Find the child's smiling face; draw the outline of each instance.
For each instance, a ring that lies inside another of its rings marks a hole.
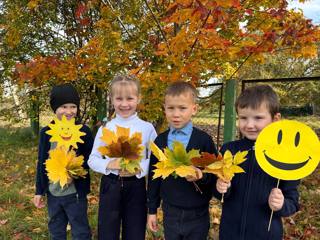
[[[263,103],[256,109],[254,109],[250,107],[246,108],[239,108],[237,109],[238,115],[238,124],[239,129],[242,134],[242,135],[251,140],[256,140],[259,134],[262,130],[264,128],[271,123],[280,119],[280,115],[278,112],[273,118],[270,112],[265,103]]]
[[[140,101],[140,97],[139,96],[137,87],[133,84],[128,84],[123,86],[117,83],[113,86],[112,91],[112,101],[115,111],[115,113],[124,118],[127,118],[135,114],[138,105]]]
[[[73,103],[66,103],[57,108],[55,113],[58,119],[61,120],[63,115],[69,120],[72,118],[75,118],[77,114],[77,105]]]

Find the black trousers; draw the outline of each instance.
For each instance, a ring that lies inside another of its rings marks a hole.
[[[101,179],[98,218],[98,240],[116,240],[120,239],[120,228],[121,230],[121,240],[144,240],[145,238],[147,213],[146,202],[146,183],[145,178],[139,179],[135,177],[120,177],[114,174],[104,175]]]
[[[75,194],[68,195],[66,196],[56,197],[48,193],[47,202],[49,219],[48,226],[50,234],[52,240],[63,240],[67,239],[67,225],[69,221],[71,227],[72,239],[83,240],[87,240],[91,239],[91,233],[87,215],[87,198],[85,197],[80,198]]]
[[[183,209],[169,205],[164,203],[162,207],[163,207],[163,212],[164,230],[165,240],[206,240],[208,235],[210,225],[209,212],[208,207],[204,207],[199,209]]]

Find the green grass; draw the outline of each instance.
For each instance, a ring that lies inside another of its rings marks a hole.
[[[15,239],[34,239],[45,240],[49,239],[47,225],[47,213],[46,209],[36,209],[31,202],[34,194],[34,185],[37,156],[37,143],[36,139],[32,139],[31,131],[27,128],[17,127],[15,128],[6,126],[0,128],[0,165],[1,169],[0,174],[1,183],[0,200],[0,239],[8,240]],[[301,239],[320,239],[320,211],[319,207],[320,197],[320,184],[319,169],[314,173],[303,180],[300,187],[301,199],[301,210],[294,216],[285,220],[286,240]],[[97,230],[97,220],[98,198],[100,179],[100,174],[92,174],[92,193],[88,196],[89,202],[89,220],[94,238],[96,240]],[[210,229],[210,237],[217,235],[218,223],[221,212],[219,203],[213,200],[211,209],[212,225],[214,227]],[[313,117],[309,117],[303,119],[314,128],[320,128],[319,118]],[[162,231],[161,233],[155,239],[162,239]],[[149,233],[147,239],[152,239]]]

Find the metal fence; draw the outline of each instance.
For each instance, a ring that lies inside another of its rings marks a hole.
[[[281,105],[280,111],[283,117],[289,119],[295,119],[306,123],[320,135],[320,77],[301,77],[299,78],[286,78],[264,79],[260,79],[244,80],[240,81],[238,92],[239,93],[247,87],[259,84],[267,84],[273,87],[278,94]],[[217,145],[220,146],[223,142],[223,131],[224,109],[224,83],[214,83],[212,84],[203,85],[199,90],[200,95],[198,105],[199,103],[198,113],[193,119],[194,125],[210,134]],[[236,138],[240,138],[240,134],[237,129]]]

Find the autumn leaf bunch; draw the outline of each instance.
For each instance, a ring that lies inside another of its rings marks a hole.
[[[224,153],[223,157],[217,157],[220,158],[207,166],[205,168],[203,171],[205,173],[211,173],[216,175],[220,178],[225,181],[230,181],[234,177],[235,173],[242,173],[245,171],[239,166],[237,166],[246,160],[246,156],[248,152],[249,151],[241,151],[237,152],[233,157],[232,153],[228,150]]]
[[[154,165],[155,167],[153,179],[160,177],[164,179],[170,175],[177,176],[181,177],[192,176],[196,177],[196,173],[195,168],[192,163],[190,159],[200,156],[199,150],[195,150],[193,149],[187,152],[184,146],[181,142],[175,141],[173,143],[173,148],[171,151],[168,147],[164,149],[163,153],[157,146],[157,145],[152,142],[150,144],[150,148],[152,152],[157,158],[159,161]]]
[[[97,149],[101,154],[110,158],[121,158],[120,165],[121,169],[129,172],[130,173],[134,173],[138,170],[140,170],[140,162],[143,156],[142,152],[144,148],[142,145],[142,136],[141,132],[135,132],[130,138],[130,129],[117,126],[116,129],[116,133],[106,128],[102,128],[102,135],[101,139],[107,146],[102,146]]]
[[[51,182],[55,183],[59,182],[62,188],[73,179],[77,179],[77,178],[81,177],[85,178],[87,173],[87,172],[82,166],[84,159],[82,155],[76,157],[76,152],[73,150],[68,151],[64,146],[61,146],[49,151],[49,158],[45,164],[48,177]]]

